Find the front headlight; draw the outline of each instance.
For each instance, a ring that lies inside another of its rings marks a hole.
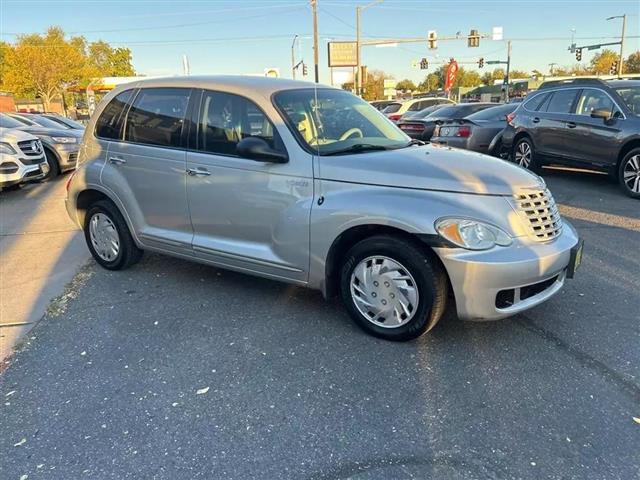
[[[75,137],[55,137],[53,136],[49,138],[51,138],[53,142],[57,143],[66,144],[70,144],[77,143],[77,138]]]
[[[5,154],[14,155],[17,153],[10,144],[4,142],[0,142],[0,153]]]
[[[497,227],[477,220],[461,218],[444,218],[436,221],[435,228],[441,236],[450,242],[460,247],[471,250],[486,250],[492,248],[497,245],[502,246],[510,246],[513,240],[510,235]]]

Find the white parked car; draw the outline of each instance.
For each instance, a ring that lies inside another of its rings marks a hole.
[[[399,101],[391,103],[385,107],[381,112],[394,122],[397,122],[402,117],[408,113],[418,112],[426,108],[434,105],[449,104],[455,104],[455,102],[446,98],[436,97],[430,97],[426,98],[416,98],[404,101]]]
[[[35,136],[25,132],[15,129],[0,127],[0,189],[30,181],[39,180],[43,178],[47,175],[49,168],[44,155],[44,150],[41,141]]]

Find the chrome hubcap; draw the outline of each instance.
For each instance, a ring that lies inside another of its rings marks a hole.
[[[624,167],[623,172],[623,180],[626,185],[632,192],[636,193],[640,193],[640,155],[634,155],[633,157],[629,158]]]
[[[520,142],[517,147],[515,154],[515,161],[521,166],[525,168],[529,168],[531,161],[531,149],[528,143],[524,142]]]
[[[95,251],[100,258],[106,261],[112,261],[117,257],[119,250],[119,237],[114,224],[108,216],[102,213],[97,213],[91,217],[89,225],[90,240]]]
[[[416,282],[409,271],[397,261],[383,256],[374,256],[363,259],[355,268],[350,279],[350,289],[352,298],[357,309],[365,318],[375,325],[386,328],[396,328],[406,324],[413,318],[417,309],[419,298]]]

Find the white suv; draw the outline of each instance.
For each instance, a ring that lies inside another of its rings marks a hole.
[[[11,186],[29,181],[38,180],[45,177],[49,169],[40,140],[31,134],[15,129],[11,129],[0,127],[0,188],[3,189]]]

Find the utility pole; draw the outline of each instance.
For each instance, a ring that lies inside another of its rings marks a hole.
[[[361,61],[361,14],[364,10],[382,2],[384,0],[376,0],[362,7],[357,5],[356,10],[356,56],[357,60],[356,75],[356,94],[361,96],[362,88]]]
[[[291,49],[291,60],[292,74],[292,78],[295,79],[296,77],[296,72],[295,51],[295,45],[298,38],[298,35],[296,34],[293,39]]]
[[[510,39],[507,43],[508,47],[506,69],[505,83],[506,81],[505,88],[505,103],[509,103],[509,85],[510,77],[509,79],[510,71],[511,49],[511,40]]]
[[[550,74],[550,76],[553,76],[553,68],[558,65],[557,63],[553,62],[548,64],[550,68],[549,70]]]
[[[314,60],[315,78],[315,82],[319,84],[319,69],[318,36],[317,13],[317,0],[311,0],[311,4],[313,15],[313,25],[314,47]]]
[[[620,43],[619,41],[620,47],[619,59],[617,73],[618,77],[622,76],[623,70],[623,61],[624,41],[626,25],[626,14],[621,15],[609,17],[605,20],[610,20],[618,18],[622,18],[622,29]]]

